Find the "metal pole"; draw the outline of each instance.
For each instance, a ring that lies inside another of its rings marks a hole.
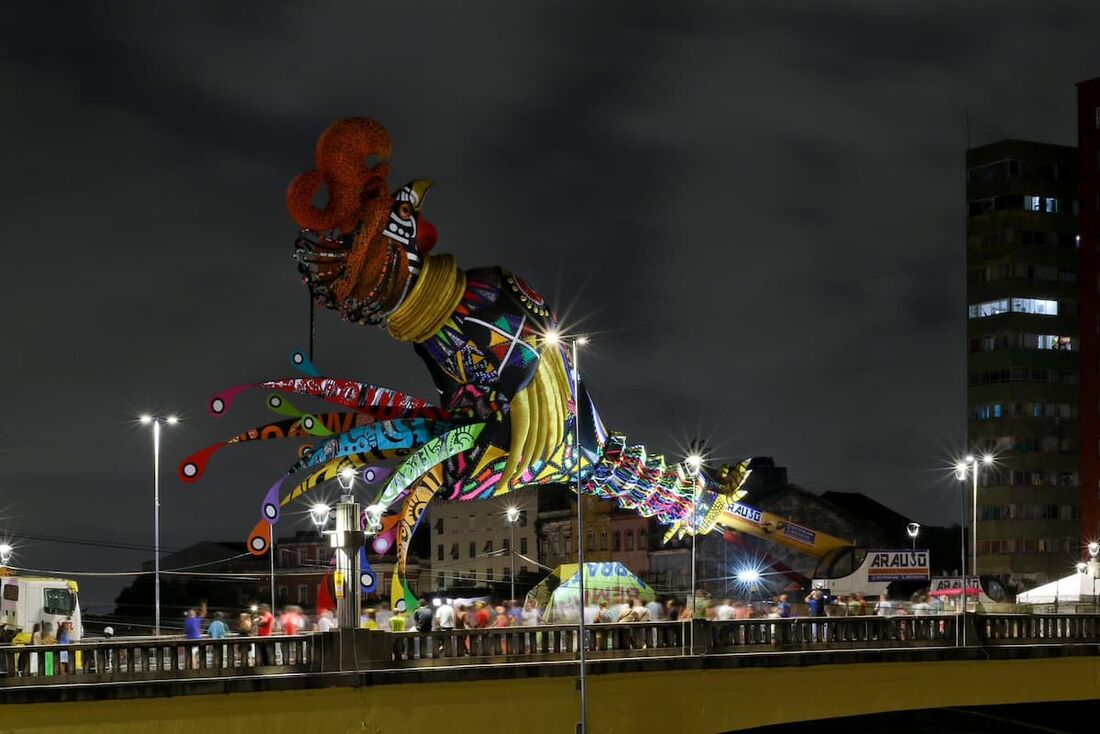
[[[692,510],[691,525],[691,564],[690,568],[691,578],[689,591],[691,600],[691,616],[692,620],[689,632],[691,654],[694,654],[694,632],[695,626],[694,621],[697,615],[696,602],[696,588],[697,578],[696,569],[697,507],[698,485],[697,477],[693,476]]]
[[[160,417],[153,417],[154,470],[154,500],[155,568],[155,614],[154,635],[160,636],[161,614],[160,561],[160,515],[159,482],[160,427]]]
[[[275,551],[275,544],[274,529],[272,526],[272,537],[269,554],[270,570],[270,606],[272,614],[275,614],[276,606]]]
[[[587,730],[586,647],[585,612],[585,584],[584,545],[585,539],[581,473],[581,438],[580,425],[581,403],[578,356],[578,341],[574,339],[572,345],[575,416],[575,449],[578,539],[578,564],[580,599],[579,630],[579,659],[580,721],[577,728],[577,734],[586,734]]]
[[[516,520],[511,521],[510,544],[509,548],[510,556],[510,600],[516,601],[515,588],[515,530]]]
[[[966,507],[965,475],[961,484],[961,493],[960,551],[962,580],[961,587],[961,599],[960,614],[958,622],[961,645],[966,646],[965,627],[965,614],[967,607],[967,561],[966,536],[965,532],[967,524]]]
[[[343,629],[358,628],[361,603],[361,590],[358,564],[360,517],[361,508],[351,495],[344,495],[336,508],[336,534],[338,545],[336,552],[336,569],[342,574],[343,586],[342,594],[337,594],[337,618],[338,626]]]
[[[971,539],[972,543],[972,571],[979,580],[980,585],[980,579],[978,563],[978,541],[977,537],[978,521],[978,506],[977,502],[978,494],[979,457],[975,456],[972,468],[973,474],[973,496],[972,535]]]

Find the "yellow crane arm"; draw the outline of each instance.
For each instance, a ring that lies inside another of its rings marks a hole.
[[[815,557],[820,558],[832,551],[841,548],[850,547],[852,543],[829,535],[739,502],[730,502],[717,519],[716,525],[732,531],[744,533],[767,540]]]

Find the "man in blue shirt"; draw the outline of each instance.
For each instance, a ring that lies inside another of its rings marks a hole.
[[[202,637],[202,619],[194,607],[187,611],[185,618],[184,625],[185,636],[189,639],[198,639]]]

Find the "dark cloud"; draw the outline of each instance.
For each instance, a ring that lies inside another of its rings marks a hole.
[[[220,422],[204,415],[205,399],[221,387],[286,373],[286,354],[306,339],[306,301],[289,258],[294,231],[281,200],[289,178],[310,166],[314,138],[333,118],[364,113],[386,122],[395,137],[394,180],[430,175],[439,183],[427,206],[445,249],[469,266],[502,262],[530,279],[597,337],[585,356],[585,368],[609,425],[667,452],[702,434],[726,456],[770,454],[810,489],[859,489],[927,521],[949,521],[956,507],[940,483],[939,466],[964,437],[962,166],[967,110],[974,144],[1005,136],[1074,142],[1074,82],[1098,74],[1095,29],[1100,13],[1089,4],[867,3],[779,6],[773,3],[442,4],[438,5],[73,3],[5,8],[0,34],[0,85],[7,99],[0,126],[6,144],[0,199],[7,238],[3,378],[6,422],[0,454],[0,522],[12,535],[62,535],[144,542],[150,538],[149,437],[130,418],[148,408],[181,410],[188,421],[165,438],[165,546],[179,546],[203,537],[244,538],[262,494],[287,463],[286,447],[244,447],[219,457],[202,485],[184,488],[172,476],[181,455],[263,419],[257,395]],[[427,394],[431,385],[412,352],[377,332],[351,327],[324,313],[318,318],[318,361],[326,371]],[[142,557],[25,542],[21,558],[43,567],[132,567]]]

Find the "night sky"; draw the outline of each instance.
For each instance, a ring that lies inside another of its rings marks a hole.
[[[668,454],[702,436],[722,459],[770,455],[807,489],[861,491],[925,522],[952,522],[958,501],[946,467],[965,439],[963,165],[968,109],[972,145],[1010,137],[1075,144],[1075,82],[1100,74],[1100,5],[1093,3],[821,3],[577,3],[86,3],[8,3],[0,13],[3,169],[0,211],[6,233],[0,445],[0,531],[16,541],[19,566],[60,570],[136,568],[151,553],[26,539],[56,536],[149,546],[152,539],[151,436],[134,418],[145,410],[177,411],[185,420],[165,434],[162,469],[163,545],[173,549],[201,539],[245,540],[265,491],[293,460],[295,443],[235,447],[216,457],[202,483],[185,487],[174,478],[182,456],[268,418],[261,392],[249,393],[221,420],[205,414],[210,394],[234,384],[290,375],[287,354],[307,344],[308,300],[291,260],[295,230],[283,203],[288,180],[311,167],[315,138],[336,118],[362,114],[383,121],[395,139],[390,186],[423,176],[437,181],[424,210],[441,231],[437,251],[454,253],[463,267],[506,264],[545,293],[569,326],[593,336],[581,367],[609,427]],[[316,361],[323,372],[433,396],[429,375],[411,349],[378,330],[348,325],[329,312],[317,314]],[[119,583],[89,586],[86,601],[105,606]],[[307,521],[288,515],[279,531],[305,529]]]

